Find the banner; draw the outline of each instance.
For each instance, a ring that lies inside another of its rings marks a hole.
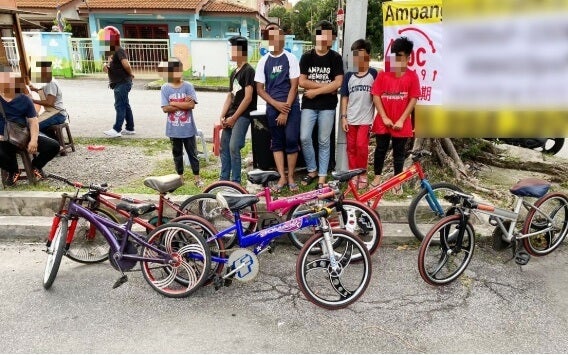
[[[414,43],[413,52],[408,63],[409,69],[415,70],[420,80],[421,92],[417,105],[442,105],[442,82],[443,78],[442,63],[442,0],[420,0],[410,1],[392,1],[383,3],[383,14],[385,57],[390,54],[392,43],[395,39],[404,36]]]

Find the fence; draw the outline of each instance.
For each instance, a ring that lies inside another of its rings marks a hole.
[[[20,59],[17,46],[16,41],[14,37],[2,37],[1,40],[6,52],[7,57],[10,65],[15,73],[20,71],[19,63],[19,59]]]

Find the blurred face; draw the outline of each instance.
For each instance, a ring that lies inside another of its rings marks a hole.
[[[332,46],[333,40],[333,31],[331,30],[327,30],[317,29],[316,32],[316,45],[320,46],[321,47],[326,47],[328,48]]]
[[[37,82],[46,83],[51,82],[52,78],[52,70],[51,63],[47,63],[37,62],[35,70],[32,70],[31,74],[31,78],[32,82]]]
[[[370,58],[369,54],[363,49],[359,49],[361,50],[354,50],[352,53],[353,59],[353,63],[354,67],[358,69],[359,71],[363,71],[367,69],[370,61]]]
[[[14,93],[16,90],[16,77],[18,74],[14,72],[0,72],[0,92],[7,92]]]
[[[272,51],[279,51],[283,49],[284,45],[284,40],[285,40],[284,36],[283,31],[277,28],[272,28],[274,29],[269,29],[268,34],[269,50]]]
[[[246,60],[247,56],[247,54],[238,46],[231,46],[231,60],[234,61],[242,61],[243,59]]]
[[[403,52],[399,52],[397,53],[393,53],[386,58],[387,61],[389,61],[390,67],[390,71],[394,72],[398,72],[403,71],[407,68],[409,57]]]
[[[170,83],[179,82],[183,75],[183,71],[181,66],[179,64],[181,63],[166,62],[162,62],[158,67],[158,71],[161,77],[166,81]]]

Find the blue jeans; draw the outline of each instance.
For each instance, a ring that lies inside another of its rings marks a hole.
[[[318,171],[318,176],[323,177],[327,176],[327,172],[330,158],[330,145],[331,147],[330,137],[335,121],[335,110],[321,110],[303,109],[301,113],[301,117],[300,136],[302,151],[308,172],[313,172]],[[319,170],[316,162],[315,151],[313,146],[312,135],[316,120],[318,124],[318,139],[319,147],[318,151],[319,163]]]
[[[126,120],[126,125],[125,129],[130,131],[134,131],[134,124],[132,111],[130,106],[129,101],[128,95],[132,87],[132,81],[127,81],[117,85],[113,90],[114,92],[116,117],[115,122],[113,129],[118,132],[121,132],[124,121]]]
[[[67,118],[66,114],[60,113],[59,113],[55,115],[51,117],[50,117],[39,123],[39,130],[44,133],[45,133],[46,129],[51,126],[64,123]]]
[[[220,180],[229,180],[241,184],[241,150],[244,146],[247,131],[250,124],[250,119],[244,116],[240,116],[237,120],[232,128],[224,128],[221,135],[220,148],[221,167]]]

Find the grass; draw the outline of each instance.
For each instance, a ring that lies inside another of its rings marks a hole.
[[[191,83],[195,86],[202,87],[218,87],[229,88],[229,78],[221,77],[206,77],[204,80],[200,77],[184,77],[184,81],[185,80]],[[147,84],[148,87],[159,88],[166,82],[162,79],[158,79]]]

